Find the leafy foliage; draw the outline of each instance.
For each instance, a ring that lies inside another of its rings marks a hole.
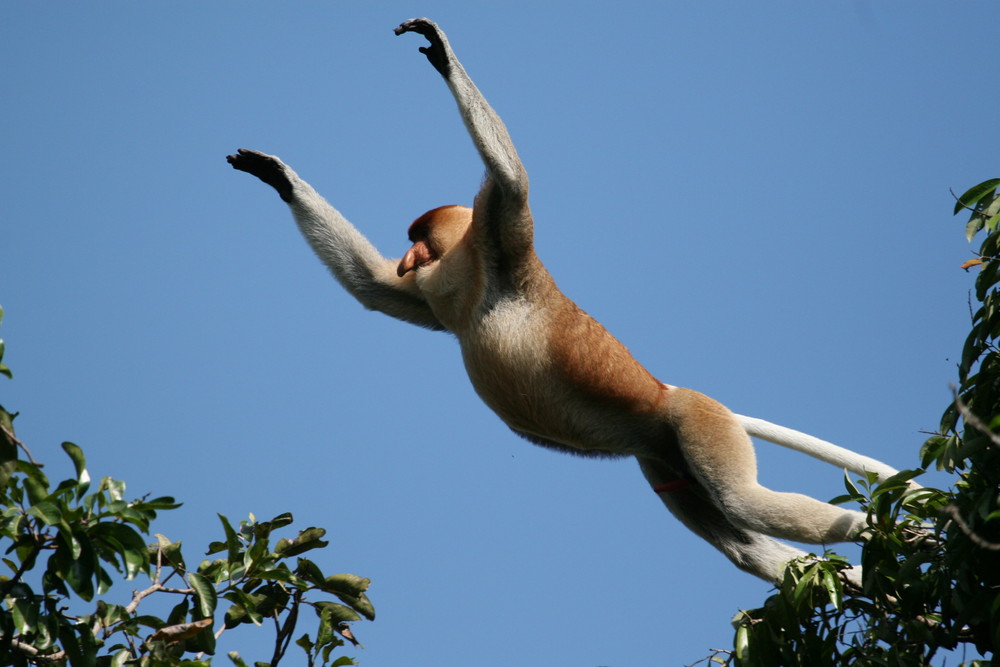
[[[346,623],[374,617],[374,608],[365,593],[371,581],[351,574],[325,576],[317,564],[302,554],[327,546],[322,528],[306,528],[290,539],[282,537],[272,546],[273,533],[293,523],[289,513],[261,522],[252,517],[234,527],[226,517],[219,515],[224,539],[210,544],[207,554],[217,557],[189,567],[182,554],[181,544],[156,533],[153,545],[146,542],[158,513],[180,506],[170,497],[126,499],[126,483],[106,477],[92,485],[82,449],[71,442],[62,443],[76,474],[53,487],[40,465],[14,433],[14,415],[0,407],[0,546],[8,574],[0,577],[0,665],[66,663],[85,666],[210,665],[219,634],[242,625],[273,625],[275,633],[274,654],[262,665],[278,665],[291,641],[301,613],[311,608],[316,620],[315,636],[303,634],[294,642],[305,651],[307,664],[336,667],[356,664],[348,657],[331,655],[348,640],[357,645]],[[105,599],[116,581],[149,578],[149,587],[133,593],[125,605]],[[139,612],[139,605],[152,596],[177,600],[165,617]],[[247,663],[235,652],[228,658],[239,667]],[[86,606],[86,613],[70,612],[71,607]],[[9,369],[0,362],[0,373],[10,376]]]
[[[926,666],[940,650],[970,647],[986,658],[995,654],[1000,643],[1000,350],[1000,233],[997,228],[1000,221],[1000,179],[991,179],[968,190],[958,201],[954,210],[972,212],[965,231],[969,240],[985,229],[986,235],[977,257],[962,267],[981,266],[974,292],[980,306],[972,317],[972,329],[963,347],[955,402],[945,410],[938,433],[927,440],[920,453],[920,468],[932,466],[955,475],[953,489],[945,490],[918,487],[907,482],[920,472],[904,472],[876,486],[871,478],[856,485],[847,480],[847,494],[834,501],[858,501],[869,511],[869,526],[862,551],[863,591],[847,591],[837,573],[850,565],[829,552],[825,559],[791,563],[778,592],[760,609],[740,613],[734,620],[736,635],[734,650],[726,655],[715,654],[713,661],[748,666],[805,665]],[[987,664],[984,659],[965,664]]]

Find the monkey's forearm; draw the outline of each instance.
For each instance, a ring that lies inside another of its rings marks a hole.
[[[289,205],[299,229],[316,254],[327,266],[341,285],[365,307],[422,326],[439,330],[444,328],[431,311],[429,306],[412,285],[412,277],[408,280],[400,280],[395,273],[396,262],[383,257],[373,245],[348,221],[307,183],[277,157],[240,148],[236,154],[228,156],[227,160],[234,168],[251,174],[275,188],[281,198]]]
[[[419,33],[428,39],[430,45],[419,49],[444,78],[458,105],[461,116],[488,171],[495,184],[511,195],[526,197],[528,186],[527,174],[519,158],[505,125],[480,92],[464,69],[452,50],[446,36],[435,23],[425,18],[407,20],[394,30],[396,35],[411,31]]]

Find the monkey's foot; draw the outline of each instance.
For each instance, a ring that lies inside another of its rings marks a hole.
[[[228,155],[226,159],[235,169],[250,173],[274,188],[282,199],[287,202],[291,201],[292,185],[287,174],[285,165],[276,157],[257,151],[241,148],[234,154]]]
[[[420,52],[424,54],[439,73],[447,78],[450,72],[450,63],[447,46],[447,41],[444,34],[434,22],[426,18],[415,18],[404,22],[394,29],[394,33],[398,36],[406,32],[415,32],[424,36],[430,42],[430,46],[418,48]]]

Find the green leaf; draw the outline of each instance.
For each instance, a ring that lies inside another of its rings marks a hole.
[[[275,553],[280,557],[288,557],[297,555],[313,549],[326,547],[329,543],[320,539],[324,536],[326,531],[322,528],[310,527],[300,532],[298,537],[293,540],[282,538],[278,543],[275,549]]]
[[[840,611],[842,607],[842,589],[840,583],[836,574],[828,568],[824,568],[823,572],[822,581],[830,597],[830,601],[836,610]]]
[[[123,501],[126,486],[124,481],[116,480],[110,477],[104,477],[101,482],[101,489],[107,491],[109,496],[112,501]]]
[[[17,469],[28,474],[23,478],[22,484],[28,496],[30,503],[34,504],[44,500],[49,494],[49,486],[47,478],[33,465],[24,461],[17,461]],[[32,474],[31,468],[34,468],[38,474]]]
[[[71,559],[78,559],[82,556],[83,544],[87,539],[86,534],[79,534],[64,521],[61,521],[57,528],[58,534],[64,548],[69,549]]]
[[[143,511],[158,510],[171,510],[181,507],[182,503],[176,502],[174,498],[169,496],[163,496],[148,500],[133,502],[133,506]]]
[[[849,473],[846,470],[844,476],[844,481],[845,487],[849,495],[853,498],[861,498],[862,496],[857,487],[852,480]]]
[[[975,236],[983,226],[983,221],[981,216],[973,214],[973,215],[966,224],[965,233],[967,241],[971,242]]]
[[[35,601],[22,598],[8,598],[8,601],[14,625],[18,632],[26,635],[32,632],[38,621],[38,615],[39,611],[37,603]]]
[[[254,572],[254,578],[269,581],[278,581],[292,584],[302,588],[306,588],[308,584],[290,571],[283,562],[277,567],[259,570]]]
[[[996,231],[998,223],[1000,223],[1000,213],[993,215],[983,224],[990,232]]]
[[[132,579],[140,573],[148,570],[150,554],[145,541],[137,531],[128,525],[105,521],[92,525],[87,532],[90,537],[98,543],[105,546],[122,557],[125,564],[125,574],[128,579]]]
[[[15,442],[8,433],[13,434],[13,416],[0,406],[0,425],[4,428],[0,433],[0,495],[3,495],[6,491],[10,477],[17,468],[18,450]]]
[[[966,208],[973,208],[975,204],[985,197],[993,192],[1000,184],[1000,179],[990,179],[972,187],[957,199],[954,210],[954,215]]]
[[[142,626],[156,630],[157,630],[167,625],[167,622],[157,616],[149,615],[140,615],[132,617],[131,620],[138,626]]]
[[[8,378],[12,378],[12,373],[8,366],[0,361],[0,374],[7,376]],[[3,339],[0,339],[0,360],[2,360],[5,350],[5,345]]]
[[[166,619],[166,625],[177,625],[185,622],[190,611],[190,597],[185,595],[181,599],[171,610]]]
[[[87,601],[93,599],[95,592],[95,575],[97,563],[93,550],[90,544],[84,541],[78,542],[80,548],[78,557],[73,557],[73,554],[61,546],[57,550],[56,554],[50,559],[50,564],[54,559],[59,564],[62,577],[80,597]],[[61,538],[64,533],[60,532]]]
[[[221,514],[217,514],[222,523],[225,534],[226,540],[227,559],[230,566],[242,564],[243,560],[241,554],[242,546],[237,534],[226,517]]]
[[[211,623],[191,638],[186,640],[185,646],[185,650],[193,652],[205,653],[209,655],[215,655],[216,639],[213,630],[213,626]],[[197,663],[185,663],[185,667],[195,667],[195,664],[200,664],[209,667],[209,662],[199,662]]]
[[[186,568],[181,548],[182,542],[172,542],[162,534],[157,533],[156,536],[158,543],[159,556],[163,565],[167,565],[176,569],[182,570]],[[155,561],[156,553],[155,550],[151,555],[151,561]]]
[[[28,508],[27,512],[32,516],[36,517],[47,525],[53,526],[61,523],[63,518],[61,510],[58,504],[47,500],[41,500]]]
[[[209,561],[203,561],[198,567],[198,572],[208,580],[215,583],[219,583],[227,579],[231,578],[231,572],[227,562],[221,559]]]
[[[810,598],[811,588],[816,582],[816,565],[814,564],[807,567],[803,574],[802,579],[799,580],[792,593],[794,602],[798,606],[809,604],[811,602]]]
[[[265,600],[265,596],[257,594],[252,595],[238,589],[233,589],[224,594],[224,598],[234,603],[227,611],[225,615],[225,623],[227,628],[231,628],[243,623],[252,623],[259,626],[263,621],[263,615],[257,610]]]
[[[77,665],[84,665],[86,657],[81,647],[73,627],[65,624],[61,629],[60,636],[62,645],[68,657],[70,664],[74,667]],[[91,667],[94,663],[94,660],[86,660],[87,667]]]
[[[8,378],[12,378],[12,374],[9,368],[4,364],[0,363],[0,373],[8,377]],[[5,351],[5,347],[3,339],[0,339],[0,362],[1,362]],[[3,317],[3,310],[0,306],[0,321]],[[0,488],[2,488],[1,484]]]
[[[191,572],[188,576],[188,582],[194,590],[199,610],[204,618],[212,618],[217,604],[217,594],[215,588],[206,578],[199,574]]]
[[[333,594],[369,620],[375,620],[375,611],[372,604],[363,591],[367,589],[370,580],[361,578],[354,575],[335,575],[326,579],[327,585],[319,587],[325,591]]]
[[[313,585],[321,589],[325,586],[326,577],[315,563],[308,559],[304,558],[298,558],[295,570],[296,575]]]
[[[242,659],[238,652],[232,651],[227,654],[227,656],[236,667],[248,667],[247,663]]]
[[[61,446],[73,461],[77,477],[77,481],[81,488],[77,493],[78,500],[85,493],[90,481],[90,477],[86,469],[86,463],[84,454],[81,448],[72,442],[63,442]]]
[[[347,606],[341,604],[328,601],[320,601],[314,603],[317,613],[328,614],[331,621],[334,626],[339,626],[340,623],[357,621],[361,620],[361,616]]]
[[[735,654],[738,660],[742,661],[746,661],[750,658],[749,641],[749,630],[747,625],[741,624],[737,630],[734,649]]]
[[[307,632],[300,637],[300,638],[295,641],[296,644],[304,649],[308,654],[313,649],[314,645],[309,636]]]
[[[335,593],[342,593],[353,596],[361,595],[368,589],[371,583],[370,579],[361,577],[353,574],[336,574],[326,578],[323,590]]]
[[[293,514],[286,512],[275,517],[268,522],[270,525],[272,530],[275,530],[293,523]]]
[[[350,598],[341,594],[339,597],[344,601],[349,603],[352,608],[356,610],[369,620],[375,620],[375,611],[373,605],[364,593],[363,593],[354,598]]]

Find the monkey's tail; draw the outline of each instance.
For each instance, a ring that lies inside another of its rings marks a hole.
[[[761,419],[736,414],[734,415],[744,428],[748,435],[801,452],[818,459],[862,476],[872,471],[878,475],[879,481],[883,481],[899,471],[877,460],[793,429],[771,423]]]

